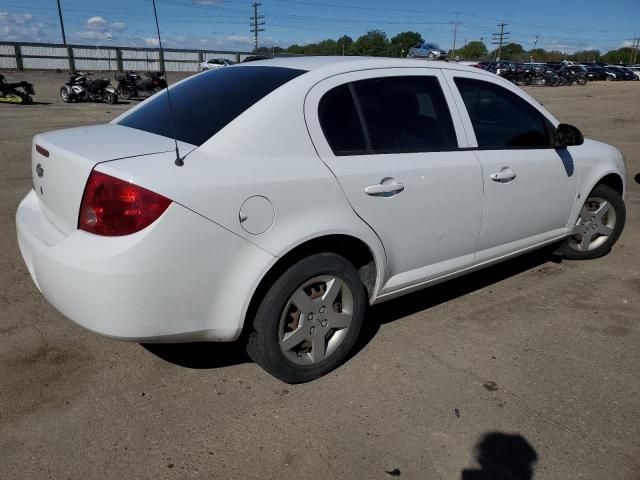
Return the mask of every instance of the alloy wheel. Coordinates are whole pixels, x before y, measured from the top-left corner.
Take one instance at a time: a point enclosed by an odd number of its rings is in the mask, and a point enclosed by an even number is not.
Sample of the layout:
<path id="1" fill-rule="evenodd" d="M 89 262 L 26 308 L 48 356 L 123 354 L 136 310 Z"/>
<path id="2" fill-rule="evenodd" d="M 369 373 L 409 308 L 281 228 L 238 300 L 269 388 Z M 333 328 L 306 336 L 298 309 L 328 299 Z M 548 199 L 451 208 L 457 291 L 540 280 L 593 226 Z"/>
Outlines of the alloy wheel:
<path id="1" fill-rule="evenodd" d="M 351 291 L 345 282 L 336 276 L 322 275 L 308 280 L 295 291 L 286 304 L 281 316 L 279 326 L 279 340 L 281 351 L 292 362 L 301 365 L 314 365 L 329 357 L 344 341 L 353 318 L 354 299 Z"/>
<path id="2" fill-rule="evenodd" d="M 616 224 L 616 212 L 612 207 L 611 203 L 599 197 L 589 197 L 583 206 L 569 242 L 569 246 L 575 250 L 583 252 L 593 250 L 599 247 L 606 242 L 613 232 Z"/>

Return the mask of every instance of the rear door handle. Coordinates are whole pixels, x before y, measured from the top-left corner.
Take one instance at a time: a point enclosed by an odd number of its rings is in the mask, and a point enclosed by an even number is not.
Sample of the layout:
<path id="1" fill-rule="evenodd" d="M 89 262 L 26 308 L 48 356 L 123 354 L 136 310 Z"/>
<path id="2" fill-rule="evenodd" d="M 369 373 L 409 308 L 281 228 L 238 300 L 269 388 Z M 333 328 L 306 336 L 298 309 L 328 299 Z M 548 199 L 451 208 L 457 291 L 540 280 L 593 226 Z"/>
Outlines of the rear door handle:
<path id="1" fill-rule="evenodd" d="M 516 178 L 516 173 L 508 167 L 503 167 L 500 172 L 493 173 L 489 176 L 493 181 L 505 183 L 509 182 Z"/>
<path id="2" fill-rule="evenodd" d="M 393 181 L 389 183 L 383 183 L 367 186 L 364 190 L 366 194 L 373 196 L 390 196 L 402 192 L 404 189 L 404 184 Z"/>

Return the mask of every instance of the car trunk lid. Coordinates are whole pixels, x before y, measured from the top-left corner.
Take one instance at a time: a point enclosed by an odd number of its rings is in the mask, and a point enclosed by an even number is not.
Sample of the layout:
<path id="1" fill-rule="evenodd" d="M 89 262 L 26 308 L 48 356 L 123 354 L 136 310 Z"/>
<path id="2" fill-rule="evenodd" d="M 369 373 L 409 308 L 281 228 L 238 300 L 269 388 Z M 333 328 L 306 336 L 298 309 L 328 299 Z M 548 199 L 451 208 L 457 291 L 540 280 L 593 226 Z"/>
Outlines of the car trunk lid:
<path id="1" fill-rule="evenodd" d="M 78 214 L 86 182 L 94 166 L 100 163 L 115 160 L 171 151 L 175 150 L 173 139 L 143 131 L 113 124 L 91 126 L 67 129 L 36 135 L 33 140 L 32 151 L 32 164 L 33 186 L 40 200 L 43 211 L 53 225 L 66 234 L 70 234 L 77 229 Z M 178 141 L 181 157 L 196 147 Z"/>

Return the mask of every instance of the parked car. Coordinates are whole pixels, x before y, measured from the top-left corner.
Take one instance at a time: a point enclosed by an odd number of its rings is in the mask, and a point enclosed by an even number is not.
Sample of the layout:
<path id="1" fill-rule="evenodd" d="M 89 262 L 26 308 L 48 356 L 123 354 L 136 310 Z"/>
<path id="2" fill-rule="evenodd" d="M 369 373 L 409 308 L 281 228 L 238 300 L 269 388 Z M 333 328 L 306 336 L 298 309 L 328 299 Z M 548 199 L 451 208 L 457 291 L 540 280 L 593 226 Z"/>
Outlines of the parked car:
<path id="1" fill-rule="evenodd" d="M 206 71 L 222 67 L 230 66 L 234 64 L 231 60 L 224 58 L 213 58 L 201 63 L 200 64 L 201 71 Z"/>
<path id="2" fill-rule="evenodd" d="M 618 66 L 615 68 L 622 71 L 624 76 L 623 75 L 624 80 L 631 81 L 635 81 L 639 79 L 635 71 L 631 68 L 624 66 Z"/>
<path id="3" fill-rule="evenodd" d="M 271 57 L 264 55 L 252 55 L 245 57 L 242 61 L 242 63 L 252 62 L 256 61 L 267 60 L 271 58 Z"/>
<path id="4" fill-rule="evenodd" d="M 470 67 L 398 59 L 343 57 L 297 57 L 220 68 L 183 80 L 106 124 L 37 134 L 32 141 L 33 188 L 18 206 L 16 222 L 21 253 L 37 287 L 54 306 L 73 321 L 97 333 L 135 342 L 245 341 L 250 356 L 267 371 L 286 382 L 306 382 L 327 373 L 348 359 L 365 321 L 367 307 L 547 245 L 568 259 L 592 259 L 606 254 L 618 239 L 625 223 L 624 162 L 619 149 L 584 137 L 576 127 L 565 125 L 519 88 L 495 75 Z"/>
<path id="5" fill-rule="evenodd" d="M 414 46 L 409 49 L 407 56 L 409 58 L 426 58 L 435 60 L 440 59 L 446 59 L 446 51 L 442 49 L 437 45 L 432 43 L 423 43 Z"/>
<path id="6" fill-rule="evenodd" d="M 615 75 L 617 80 L 628 81 L 636 79 L 635 74 L 629 70 L 623 67 L 610 65 L 604 68 Z"/>
<path id="7" fill-rule="evenodd" d="M 590 81 L 612 80 L 616 80 L 615 74 L 606 70 L 605 68 L 600 66 L 595 66 L 590 64 L 588 65 L 584 65 L 587 71 L 587 76 Z"/>
<path id="8" fill-rule="evenodd" d="M 635 66 L 631 66 L 627 68 L 632 71 L 636 77 L 636 80 L 640 80 L 640 67 Z"/>

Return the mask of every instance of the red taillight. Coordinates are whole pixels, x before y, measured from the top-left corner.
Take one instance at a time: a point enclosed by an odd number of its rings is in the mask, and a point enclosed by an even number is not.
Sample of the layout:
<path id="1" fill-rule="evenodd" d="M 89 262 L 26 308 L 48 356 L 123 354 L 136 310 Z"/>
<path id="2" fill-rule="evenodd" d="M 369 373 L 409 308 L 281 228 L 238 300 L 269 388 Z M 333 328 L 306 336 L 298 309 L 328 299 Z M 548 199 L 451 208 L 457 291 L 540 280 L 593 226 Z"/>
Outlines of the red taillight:
<path id="1" fill-rule="evenodd" d="M 122 236 L 137 232 L 145 228 L 158 219 L 170 204 L 171 200 L 146 189 L 94 170 L 88 179 L 83 196 L 78 221 L 78 228 L 93 234 L 108 236 Z"/>

